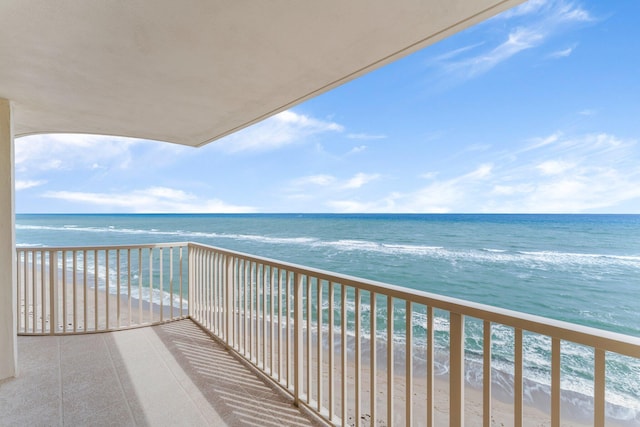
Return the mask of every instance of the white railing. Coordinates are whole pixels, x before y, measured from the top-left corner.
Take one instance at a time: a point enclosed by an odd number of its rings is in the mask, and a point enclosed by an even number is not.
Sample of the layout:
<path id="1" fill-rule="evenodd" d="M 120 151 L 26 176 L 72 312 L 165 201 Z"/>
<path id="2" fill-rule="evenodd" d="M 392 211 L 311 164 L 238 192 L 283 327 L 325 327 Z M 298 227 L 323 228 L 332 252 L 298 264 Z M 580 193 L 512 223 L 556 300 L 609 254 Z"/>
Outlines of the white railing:
<path id="1" fill-rule="evenodd" d="M 158 323 L 187 317 L 187 243 L 182 243 L 121 246 L 67 247 L 17 248 L 17 298 L 18 328 L 19 334 L 32 335 L 95 332 L 115 330 Z"/>
<path id="2" fill-rule="evenodd" d="M 623 335 L 338 274 L 196 244 L 189 244 L 191 318 L 290 394 L 297 404 L 305 407 L 334 425 L 451 425 L 523 425 L 523 420 L 538 409 L 530 408 L 549 401 L 546 412 L 551 426 L 558 427 L 564 422 L 565 406 L 576 400 L 576 394 L 561 387 L 574 368 L 563 369 L 567 355 L 581 350 L 590 367 L 592 391 L 586 398 L 591 406 L 589 425 L 603 426 L 612 406 L 607 399 L 606 369 L 610 363 L 633 363 L 640 367 L 640 338 Z M 532 363 L 526 363 L 539 337 L 548 343 L 549 383 L 532 385 L 524 373 Z M 512 398 L 508 414 L 494 412 L 497 398 L 492 398 L 494 390 L 505 385 Z M 464 332 L 479 329 L 480 342 L 472 350 Z M 468 373 L 475 365 L 480 373 L 476 392 Z M 499 362 L 505 363 L 505 342 L 511 368 L 498 367 Z M 479 394 L 479 403 L 465 397 L 465 391 Z M 536 393 L 547 388 L 548 398 L 540 398 Z M 468 409 L 471 403 L 477 405 L 475 414 Z M 444 376 L 435 375 L 439 369 L 447 372 Z"/>
<path id="3" fill-rule="evenodd" d="M 189 317 L 290 395 L 296 403 L 334 425 L 424 425 L 428 426 L 519 425 L 541 408 L 551 426 L 558 427 L 564 422 L 565 408 L 577 399 L 586 399 L 591 424 L 601 427 L 615 407 L 610 398 L 612 384 L 607 379 L 607 370 L 632 365 L 640 371 L 640 338 L 632 337 L 376 282 L 193 243 L 78 248 L 17 248 L 19 333 L 23 334 L 54 334 L 98 332 L 159 323 Z M 571 388 L 572 374 L 590 378 L 589 393 L 579 396 Z M 567 361 L 576 353 L 587 366 L 585 374 Z M 548 381 L 534 382 L 530 370 L 547 370 Z"/>

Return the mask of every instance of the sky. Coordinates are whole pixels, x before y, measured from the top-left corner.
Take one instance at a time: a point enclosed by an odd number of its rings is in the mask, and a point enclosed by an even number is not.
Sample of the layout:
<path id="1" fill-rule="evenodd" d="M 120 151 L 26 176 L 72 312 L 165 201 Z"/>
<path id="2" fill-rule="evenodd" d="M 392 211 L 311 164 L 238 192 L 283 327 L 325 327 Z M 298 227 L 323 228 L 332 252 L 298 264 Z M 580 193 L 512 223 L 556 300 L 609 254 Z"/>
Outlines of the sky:
<path id="1" fill-rule="evenodd" d="M 640 2 L 633 0 L 533 0 L 228 137 L 199 148 L 116 137 L 81 135 L 36 135 L 16 139 L 16 213 L 141 213 L 145 212 L 260 213 L 297 212 L 364 213 L 640 213 L 640 25 Z"/>

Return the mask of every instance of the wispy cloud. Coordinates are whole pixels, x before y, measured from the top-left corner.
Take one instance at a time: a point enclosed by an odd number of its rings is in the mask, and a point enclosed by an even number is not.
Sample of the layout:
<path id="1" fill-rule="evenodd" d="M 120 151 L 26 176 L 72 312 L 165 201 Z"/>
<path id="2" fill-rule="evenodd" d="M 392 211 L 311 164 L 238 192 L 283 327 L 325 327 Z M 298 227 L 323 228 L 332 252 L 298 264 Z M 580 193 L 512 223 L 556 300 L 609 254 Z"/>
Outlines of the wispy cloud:
<path id="1" fill-rule="evenodd" d="M 18 173 L 27 171 L 31 172 L 38 171 L 92 169 L 96 166 L 107 166 L 111 168 L 125 169 L 129 166 L 131 159 L 131 151 L 134 146 L 145 142 L 136 139 L 82 134 L 48 134 L 23 137 L 16 140 L 15 149 L 15 159 L 16 169 Z"/>
<path id="2" fill-rule="evenodd" d="M 264 121 L 226 137 L 212 144 L 212 148 L 221 150 L 229 153 L 250 152 L 261 152 L 278 149 L 292 144 L 304 142 L 305 139 L 315 135 L 331 132 L 344 132 L 344 127 L 338 123 L 318 119 L 289 110 L 280 113 Z"/>
<path id="3" fill-rule="evenodd" d="M 464 80 L 483 74 L 520 53 L 540 46 L 557 33 L 566 29 L 570 23 L 589 22 L 594 20 L 590 13 L 577 3 L 563 0 L 530 0 L 522 5 L 504 13 L 495 18 L 506 22 L 506 32 L 501 39 L 494 39 L 494 32 L 487 36 L 487 41 L 456 49 L 442 54 L 435 58 L 432 64 L 442 70 L 444 78 Z M 554 52 L 555 57 L 569 56 L 575 47 Z"/>
<path id="4" fill-rule="evenodd" d="M 15 185 L 15 190 L 18 191 L 40 186 L 46 183 L 48 181 L 42 180 L 16 180 Z"/>
<path id="5" fill-rule="evenodd" d="M 110 212 L 159 213 L 233 213 L 256 212 L 254 207 L 229 204 L 217 199 L 204 199 L 182 190 L 165 187 L 149 187 L 149 188 L 124 192 L 84 192 L 62 191 L 51 191 L 44 193 L 43 197 L 96 206 Z"/>
<path id="6" fill-rule="evenodd" d="M 297 179 L 293 180 L 292 185 L 297 187 L 310 185 L 325 186 L 329 185 L 335 182 L 336 178 L 333 176 L 325 174 L 318 175 L 314 175 L 302 177 Z"/>
<path id="7" fill-rule="evenodd" d="M 576 47 L 568 47 L 568 48 L 560 50 L 553 52 L 548 56 L 553 59 L 564 58 L 570 56 L 575 48 Z"/>
<path id="8" fill-rule="evenodd" d="M 346 182 L 341 188 L 348 189 L 356 189 L 361 187 L 364 185 L 376 180 L 382 176 L 379 174 L 374 174 L 358 173 L 353 177 Z"/>
<path id="9" fill-rule="evenodd" d="M 364 151 L 368 148 L 367 147 L 366 145 L 359 145 L 361 146 L 354 147 L 346 154 L 349 155 L 356 154 Z"/>
<path id="10" fill-rule="evenodd" d="M 322 174 L 306 176 L 294 179 L 289 184 L 285 191 L 283 198 L 291 200 L 309 200 L 313 199 L 317 201 L 332 199 L 337 194 L 356 194 L 365 186 L 373 182 L 381 179 L 383 175 L 376 173 L 365 173 L 359 172 L 349 178 L 341 179 L 329 174 Z M 340 211 L 347 211 L 342 209 L 336 209 Z"/>
<path id="11" fill-rule="evenodd" d="M 636 140 L 625 140 L 608 133 L 569 135 L 562 132 L 557 132 L 549 136 L 536 138 L 523 150 L 496 153 L 496 162 L 481 164 L 474 168 L 453 176 L 445 171 L 427 173 L 422 176 L 429 180 L 427 184 L 413 190 L 393 191 L 373 199 L 330 197 L 326 206 L 337 212 L 502 212 L 525 213 L 558 213 L 606 212 L 627 201 L 640 199 L 640 167 L 635 160 L 640 154 L 640 146 Z"/>
<path id="12" fill-rule="evenodd" d="M 348 135 L 347 133 L 347 138 L 351 139 L 362 140 L 376 140 L 388 138 L 387 137 L 386 135 L 377 134 L 355 133 L 349 133 Z"/>

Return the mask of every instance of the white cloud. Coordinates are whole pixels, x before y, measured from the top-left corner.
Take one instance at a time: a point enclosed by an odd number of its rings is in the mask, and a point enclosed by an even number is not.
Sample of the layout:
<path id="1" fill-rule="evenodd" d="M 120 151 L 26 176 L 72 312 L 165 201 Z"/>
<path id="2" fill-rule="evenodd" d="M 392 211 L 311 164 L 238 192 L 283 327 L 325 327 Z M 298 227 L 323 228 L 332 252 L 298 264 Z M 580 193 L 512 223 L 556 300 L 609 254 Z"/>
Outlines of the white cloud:
<path id="1" fill-rule="evenodd" d="M 331 184 L 337 180 L 334 176 L 323 174 L 318 175 L 314 175 L 298 178 L 291 183 L 295 186 L 303 186 L 310 185 L 326 186 Z"/>
<path id="2" fill-rule="evenodd" d="M 352 148 L 347 154 L 347 155 L 356 154 L 365 151 L 367 148 L 367 146 L 363 145 Z"/>
<path id="3" fill-rule="evenodd" d="M 564 173 L 569 170 L 575 166 L 573 163 L 556 160 L 550 160 L 539 164 L 535 167 L 544 175 L 556 175 Z"/>
<path id="4" fill-rule="evenodd" d="M 344 127 L 334 122 L 320 120 L 288 110 L 275 115 L 257 124 L 233 134 L 211 144 L 212 147 L 229 153 L 266 151 L 278 149 L 288 145 L 302 142 L 308 137 L 329 132 L 342 132 Z"/>
<path id="5" fill-rule="evenodd" d="M 39 186 L 44 184 L 48 181 L 42 180 L 16 180 L 15 185 L 15 190 L 18 191 L 22 190 Z"/>
<path id="6" fill-rule="evenodd" d="M 376 134 L 356 133 L 351 133 L 347 135 L 347 138 L 351 139 L 364 140 L 373 140 L 384 139 L 388 137 L 385 135 Z"/>
<path id="7" fill-rule="evenodd" d="M 425 173 L 422 177 L 429 180 L 425 186 L 412 190 L 394 191 L 386 194 L 373 196 L 368 200 L 360 198 L 342 199 L 330 198 L 326 205 L 337 212 L 502 212 L 525 213 L 579 213 L 616 211 L 616 206 L 640 199 L 640 166 L 636 162 L 640 148 L 636 140 L 624 140 L 612 134 L 603 133 L 569 136 L 559 131 L 549 136 L 532 139 L 533 143 L 523 149 L 505 153 L 501 151 L 493 164 L 487 163 L 457 175 L 444 176 L 446 171 Z"/>
<path id="8" fill-rule="evenodd" d="M 521 52 L 535 48 L 541 45 L 554 35 L 565 30 L 570 23 L 586 22 L 593 21 L 592 16 L 583 8 L 574 2 L 569 2 L 562 0 L 531 0 L 494 18 L 507 22 L 507 33 L 499 43 L 483 42 L 451 51 L 434 58 L 433 64 L 442 68 L 445 78 L 455 78 L 465 80 L 485 73 Z M 553 53 L 551 57 L 561 57 L 570 55 L 574 47 Z M 486 45 L 485 49 L 478 49 L 482 45 Z"/>
<path id="9" fill-rule="evenodd" d="M 355 189 L 359 188 L 368 183 L 376 180 L 380 178 L 380 174 L 372 174 L 358 173 L 353 177 L 346 182 L 341 188 L 348 189 Z"/>
<path id="10" fill-rule="evenodd" d="M 324 174 L 305 176 L 292 180 L 290 184 L 290 190 L 295 191 L 306 191 L 310 186 L 317 187 L 323 187 L 332 192 L 342 190 L 358 189 L 367 184 L 381 178 L 381 175 L 376 173 L 370 174 L 360 172 L 350 178 L 345 180 L 341 180 L 332 175 Z"/>
<path id="11" fill-rule="evenodd" d="M 570 47 L 565 49 L 557 51 L 554 52 L 549 55 L 550 58 L 562 58 L 567 57 L 571 55 L 574 49 L 574 47 Z"/>
<path id="12" fill-rule="evenodd" d="M 159 213 L 233 213 L 256 212 L 255 208 L 248 206 L 242 206 L 229 204 L 217 199 L 202 199 L 193 194 L 185 192 L 181 190 L 164 187 L 150 187 L 150 188 L 125 192 L 96 193 L 90 192 L 56 191 L 45 192 L 43 196 L 49 198 L 97 206 L 112 212 Z"/>
<path id="13" fill-rule="evenodd" d="M 553 144 L 560 140 L 562 136 L 562 132 L 556 132 L 546 137 L 533 138 L 531 144 L 522 151 L 528 151 L 537 149 L 548 145 Z"/>
<path id="14" fill-rule="evenodd" d="M 527 15 L 539 12 L 543 7 L 550 2 L 547 0 L 528 0 L 522 4 L 506 11 L 498 16 L 497 18 L 505 18 L 507 19 L 519 16 Z"/>
<path id="15" fill-rule="evenodd" d="M 28 136 L 17 139 L 15 145 L 15 156 L 16 172 L 43 172 L 55 170 L 93 169 L 97 166 L 102 168 L 107 167 L 121 169 L 127 168 L 131 160 L 131 148 L 141 141 L 135 139 L 105 136 L 80 134 L 45 134 Z"/>

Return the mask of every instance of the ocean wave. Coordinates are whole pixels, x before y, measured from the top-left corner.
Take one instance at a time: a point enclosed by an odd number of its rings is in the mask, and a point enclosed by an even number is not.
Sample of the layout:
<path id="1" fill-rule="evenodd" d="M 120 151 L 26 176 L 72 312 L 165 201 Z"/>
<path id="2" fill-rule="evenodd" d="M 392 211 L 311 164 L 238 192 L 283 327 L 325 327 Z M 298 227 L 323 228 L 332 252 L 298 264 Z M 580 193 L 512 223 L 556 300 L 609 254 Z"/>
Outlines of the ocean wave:
<path id="1" fill-rule="evenodd" d="M 223 233 L 185 230 L 165 231 L 153 228 L 147 229 L 118 228 L 112 225 L 105 227 L 83 227 L 75 225 L 53 226 L 16 224 L 17 230 L 41 230 L 96 233 L 115 233 L 173 237 L 186 240 L 193 239 L 225 239 L 279 245 L 298 245 L 316 248 L 327 248 L 344 252 L 376 253 L 397 256 L 410 256 L 444 260 L 452 262 L 505 263 L 521 264 L 525 267 L 548 266 L 569 266 L 624 267 L 640 269 L 640 256 L 634 255 L 600 254 L 551 251 L 542 250 L 538 251 L 508 250 L 495 248 L 461 249 L 446 248 L 442 246 L 399 243 L 389 243 L 354 239 L 322 240 L 316 237 L 302 236 L 288 237 L 253 234 Z"/>

